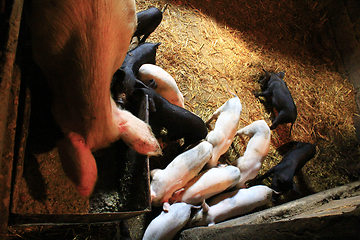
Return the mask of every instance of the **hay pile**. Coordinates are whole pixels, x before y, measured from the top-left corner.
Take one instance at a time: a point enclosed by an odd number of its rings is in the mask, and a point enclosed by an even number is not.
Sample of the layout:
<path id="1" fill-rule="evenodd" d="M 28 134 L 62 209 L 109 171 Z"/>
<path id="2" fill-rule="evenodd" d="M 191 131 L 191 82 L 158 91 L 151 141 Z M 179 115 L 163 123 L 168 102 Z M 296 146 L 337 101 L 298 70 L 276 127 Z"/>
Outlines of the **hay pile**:
<path id="1" fill-rule="evenodd" d="M 173 76 L 184 96 L 186 108 L 197 114 L 204 120 L 232 96 L 227 92 L 227 88 L 238 95 L 243 105 L 239 129 L 258 119 L 263 119 L 270 125 L 272 121 L 270 113 L 253 93 L 260 90 L 259 80 L 263 74 L 262 68 L 272 72 L 286 71 L 285 80 L 298 108 L 298 116 L 289 139 L 290 125 L 283 125 L 272 131 L 271 148 L 268 156 L 264 163 L 260 174 L 265 172 L 280 161 L 282 157 L 275 149 L 291 140 L 318 143 L 318 152 L 316 157 L 306 164 L 296 179 L 302 192 L 306 195 L 340 185 L 359 178 L 359 166 L 356 162 L 359 153 L 352 118 L 356 111 L 354 96 L 355 92 L 351 84 L 337 70 L 337 60 L 325 28 L 326 18 L 319 13 L 317 1 L 307 1 L 306 4 L 293 1 L 283 1 L 275 3 L 268 1 L 248 1 L 244 0 L 230 1 L 215 1 L 209 0 L 199 1 L 137 1 L 137 12 L 153 6 L 162 9 L 165 4 L 169 4 L 163 15 L 163 21 L 147 41 L 154 42 L 161 42 L 157 54 L 157 64 Z M 219 160 L 229 163 L 241 155 L 245 150 L 248 138 L 235 138 L 235 149 L 231 149 Z"/>

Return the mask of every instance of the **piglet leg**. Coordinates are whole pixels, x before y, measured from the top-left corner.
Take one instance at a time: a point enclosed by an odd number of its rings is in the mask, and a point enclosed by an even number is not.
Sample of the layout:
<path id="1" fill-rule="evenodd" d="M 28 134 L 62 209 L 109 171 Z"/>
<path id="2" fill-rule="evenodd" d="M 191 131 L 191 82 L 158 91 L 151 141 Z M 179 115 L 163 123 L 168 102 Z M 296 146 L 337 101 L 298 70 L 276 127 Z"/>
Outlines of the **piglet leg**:
<path id="1" fill-rule="evenodd" d="M 271 130 L 276 129 L 278 125 L 285 123 L 289 122 L 288 121 L 288 116 L 286 112 L 284 111 L 280 111 L 275 119 L 272 123 L 272 125 L 270 127 Z"/>
<path id="2" fill-rule="evenodd" d="M 205 123 L 205 124 L 209 130 L 213 130 L 211 126 L 210 125 L 210 124 L 212 121 L 217 119 L 223 110 L 223 107 L 222 106 L 216 110 L 208 119 Z"/>

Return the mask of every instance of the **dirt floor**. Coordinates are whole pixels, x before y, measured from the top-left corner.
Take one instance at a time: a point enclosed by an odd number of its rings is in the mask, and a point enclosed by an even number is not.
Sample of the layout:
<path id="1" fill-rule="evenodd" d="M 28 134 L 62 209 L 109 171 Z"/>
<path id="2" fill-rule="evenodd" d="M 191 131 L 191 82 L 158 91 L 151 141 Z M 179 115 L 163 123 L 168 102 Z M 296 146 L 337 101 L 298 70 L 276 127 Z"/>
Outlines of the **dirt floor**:
<path id="1" fill-rule="evenodd" d="M 215 110 L 232 97 L 227 91 L 227 87 L 240 98 L 243 107 L 239 128 L 247 125 L 256 120 L 263 119 L 270 125 L 273 116 L 258 99 L 254 97 L 254 92 L 260 91 L 259 80 L 263 74 L 263 69 L 274 72 L 286 71 L 284 80 L 288 85 L 298 109 L 298 116 L 290 138 L 289 133 L 290 125 L 283 125 L 272 131 L 271 148 L 260 172 L 261 175 L 281 160 L 281 156 L 277 150 L 280 146 L 292 140 L 317 143 L 317 155 L 305 165 L 295 179 L 304 196 L 358 180 L 360 175 L 359 150 L 352 118 L 356 113 L 355 92 L 342 69 L 327 24 L 327 19 L 323 8 L 327 1 L 276 1 L 254 0 L 218 1 L 209 0 L 159 1 L 137 1 L 138 12 L 154 5 L 160 9 L 169 4 L 163 14 L 163 21 L 147 41 L 156 43 L 161 41 L 156 58 L 157 64 L 173 76 L 185 98 L 186 108 L 206 120 Z M 59 163 L 52 158 L 43 161 L 35 155 L 28 164 L 27 171 L 20 179 L 18 202 L 13 207 L 17 213 L 75 213 L 88 211 L 88 200 L 79 197 L 65 177 Z M 117 223 L 113 224 L 71 226 L 53 227 L 55 226 L 9 228 L 9 239 L 120 239 L 124 234 L 123 226 Z M 231 148 L 220 160 L 229 163 L 243 154 L 248 138 L 239 138 L 234 140 L 235 148 Z M 133 239 L 141 239 L 141 235 L 144 230 L 144 222 L 148 222 L 152 214 L 147 216 L 135 217 L 128 221 Z M 165 167 L 167 162 L 162 158 L 150 158 L 150 168 Z M 302 197 L 289 192 L 279 203 Z M 50 143 L 45 154 L 52 156 L 57 156 Z M 47 195 L 38 194 L 40 187 Z M 54 181 L 53 174 L 60 176 Z M 271 184 L 266 179 L 263 184 Z M 40 180 L 41 185 L 35 184 Z"/>

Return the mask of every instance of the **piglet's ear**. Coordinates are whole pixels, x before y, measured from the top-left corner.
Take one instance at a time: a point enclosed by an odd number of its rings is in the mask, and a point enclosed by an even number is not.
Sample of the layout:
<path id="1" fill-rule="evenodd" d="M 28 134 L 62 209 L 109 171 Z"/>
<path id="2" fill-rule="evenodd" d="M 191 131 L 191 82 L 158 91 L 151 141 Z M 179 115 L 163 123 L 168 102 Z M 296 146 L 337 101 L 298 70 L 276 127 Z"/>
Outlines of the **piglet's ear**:
<path id="1" fill-rule="evenodd" d="M 151 202 L 153 202 L 156 197 L 156 195 L 151 189 L 151 197 L 150 195 L 151 199 Z"/>
<path id="2" fill-rule="evenodd" d="M 112 84 L 122 84 L 123 86 L 124 77 L 125 79 L 125 74 L 124 70 L 120 68 L 121 69 L 119 69 L 114 73 L 112 81 Z"/>
<path id="3" fill-rule="evenodd" d="M 149 108 L 150 112 L 156 112 L 156 106 L 154 100 L 151 98 L 149 98 Z"/>
<path id="4" fill-rule="evenodd" d="M 282 79 L 285 77 L 285 71 L 284 71 L 277 73 L 277 76 Z"/>
<path id="5" fill-rule="evenodd" d="M 156 89 L 158 87 L 156 82 L 155 79 L 151 79 L 149 85 L 149 87 L 153 88 L 151 89 Z"/>
<path id="6" fill-rule="evenodd" d="M 170 207 L 170 206 L 169 202 L 164 202 L 163 205 L 163 210 L 164 212 L 168 212 Z"/>
<path id="7" fill-rule="evenodd" d="M 293 184 L 293 189 L 292 187 L 293 191 L 294 191 L 300 195 L 301 195 L 301 193 L 298 187 L 294 182 Z"/>
<path id="8" fill-rule="evenodd" d="M 176 199 L 177 198 L 181 195 L 182 191 L 183 193 L 185 189 L 183 188 L 182 188 L 178 190 L 172 194 L 172 197 Z"/>
<path id="9" fill-rule="evenodd" d="M 264 69 L 263 70 L 265 73 L 265 77 L 271 77 L 271 73 L 270 73 Z"/>
<path id="10" fill-rule="evenodd" d="M 207 213 L 209 210 L 209 206 L 205 201 L 204 199 L 202 204 L 203 205 L 201 205 L 203 209 L 203 213 Z"/>
<path id="11" fill-rule="evenodd" d="M 161 170 L 159 169 L 154 169 L 150 171 L 150 176 L 153 178 L 157 171 Z"/>

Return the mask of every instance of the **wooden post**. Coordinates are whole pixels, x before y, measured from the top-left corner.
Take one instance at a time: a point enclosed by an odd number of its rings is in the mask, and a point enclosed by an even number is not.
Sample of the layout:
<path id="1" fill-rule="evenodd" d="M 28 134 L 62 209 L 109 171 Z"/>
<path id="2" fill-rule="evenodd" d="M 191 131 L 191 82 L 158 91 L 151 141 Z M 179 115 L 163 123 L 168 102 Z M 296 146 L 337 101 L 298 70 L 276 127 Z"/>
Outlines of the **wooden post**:
<path id="1" fill-rule="evenodd" d="M 0 239 L 5 239 L 7 232 L 10 205 L 11 183 L 13 163 L 16 125 L 18 101 L 18 98 L 20 86 L 20 73 L 19 69 L 16 69 L 15 60 L 16 55 L 18 38 L 23 7 L 23 0 L 1 1 L 1 23 L 2 36 L 0 75 Z"/>

